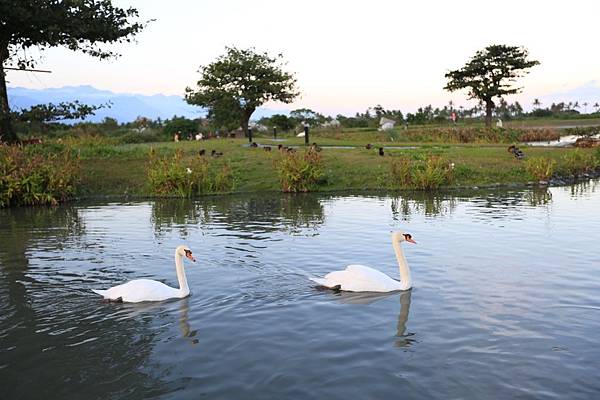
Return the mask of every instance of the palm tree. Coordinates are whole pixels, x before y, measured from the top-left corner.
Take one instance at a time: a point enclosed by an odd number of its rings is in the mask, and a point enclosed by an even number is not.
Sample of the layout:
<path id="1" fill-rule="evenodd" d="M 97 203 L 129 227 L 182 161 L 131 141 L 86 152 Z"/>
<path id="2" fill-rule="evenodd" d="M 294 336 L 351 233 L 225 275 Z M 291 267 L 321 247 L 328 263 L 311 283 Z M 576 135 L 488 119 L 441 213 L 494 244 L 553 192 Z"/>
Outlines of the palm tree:
<path id="1" fill-rule="evenodd" d="M 584 106 L 584 113 L 587 114 L 587 108 L 588 104 L 586 101 L 581 104 Z"/>
<path id="2" fill-rule="evenodd" d="M 535 98 L 533 102 L 533 106 L 538 108 L 542 106 L 541 105 L 542 103 L 538 100 L 540 99 Z"/>
<path id="3" fill-rule="evenodd" d="M 600 111 L 600 104 L 597 102 L 592 106 L 596 108 L 596 112 Z"/>

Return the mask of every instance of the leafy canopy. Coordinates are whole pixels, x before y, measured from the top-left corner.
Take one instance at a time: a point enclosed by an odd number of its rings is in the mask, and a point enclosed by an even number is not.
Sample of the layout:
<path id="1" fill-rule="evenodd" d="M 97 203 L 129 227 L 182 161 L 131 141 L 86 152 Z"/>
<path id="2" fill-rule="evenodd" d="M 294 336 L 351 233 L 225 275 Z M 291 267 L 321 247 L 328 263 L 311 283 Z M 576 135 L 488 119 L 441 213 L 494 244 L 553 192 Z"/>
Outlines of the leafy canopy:
<path id="1" fill-rule="evenodd" d="M 500 45 L 490 45 L 483 50 L 479 50 L 463 68 L 445 73 L 448 82 L 444 89 L 452 92 L 461 89 L 468 89 L 469 98 L 482 100 L 486 102 L 491 102 L 493 98 L 511 94 L 519 93 L 522 88 L 512 86 L 516 79 L 525 75 L 527 69 L 539 64 L 537 60 L 528 60 L 528 51 L 523 47 Z"/>
<path id="2" fill-rule="evenodd" d="M 138 11 L 133 8 L 125 9 L 113 6 L 111 0 L 1 0 L 0 5 L 0 57 L 2 61 L 14 59 L 20 68 L 32 67 L 36 61 L 26 56 L 24 49 L 36 46 L 41 49 L 59 46 L 63 46 L 74 51 L 79 51 L 101 59 L 118 56 L 114 51 L 103 49 L 100 44 L 130 42 L 132 36 L 138 33 L 144 28 L 144 24 L 139 22 L 130 22 L 130 18 L 138 17 Z M 23 50 L 22 55 L 18 50 Z"/>
<path id="3" fill-rule="evenodd" d="M 197 84 L 197 90 L 186 87 L 186 101 L 191 104 L 209 108 L 209 110 L 220 107 L 233 108 L 233 112 L 239 115 L 244 126 L 255 109 L 269 101 L 279 101 L 285 103 L 291 103 L 299 94 L 295 89 L 296 80 L 293 74 L 283 70 L 282 60 L 284 56 L 280 54 L 275 57 L 271 57 L 266 53 L 257 53 L 253 48 L 247 49 L 240 49 L 233 47 L 226 47 L 226 53 L 213 62 L 200 68 L 201 77 Z"/>
<path id="4" fill-rule="evenodd" d="M 29 109 L 24 109 L 14 115 L 17 119 L 23 122 L 30 122 L 46 123 L 64 120 L 84 119 L 90 115 L 94 115 L 96 111 L 105 107 L 110 107 L 110 104 L 102 105 L 89 105 L 80 103 L 78 100 L 71 102 L 62 102 L 56 105 L 52 103 L 35 105 L 30 107 Z"/>

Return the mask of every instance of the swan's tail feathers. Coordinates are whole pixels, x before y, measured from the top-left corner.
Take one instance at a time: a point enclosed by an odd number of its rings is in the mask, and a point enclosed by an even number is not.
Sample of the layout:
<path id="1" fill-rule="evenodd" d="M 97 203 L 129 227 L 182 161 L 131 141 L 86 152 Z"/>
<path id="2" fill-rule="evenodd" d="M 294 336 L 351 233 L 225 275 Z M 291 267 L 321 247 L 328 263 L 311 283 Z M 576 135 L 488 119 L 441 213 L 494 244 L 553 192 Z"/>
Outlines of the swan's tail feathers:
<path id="1" fill-rule="evenodd" d="M 106 294 L 107 290 L 98 290 L 92 289 L 93 292 L 101 296 L 106 297 Z"/>
<path id="2" fill-rule="evenodd" d="M 327 279 L 323 278 L 318 278 L 310 277 L 309 279 L 314 282 L 321 286 L 330 287 L 330 284 Z"/>

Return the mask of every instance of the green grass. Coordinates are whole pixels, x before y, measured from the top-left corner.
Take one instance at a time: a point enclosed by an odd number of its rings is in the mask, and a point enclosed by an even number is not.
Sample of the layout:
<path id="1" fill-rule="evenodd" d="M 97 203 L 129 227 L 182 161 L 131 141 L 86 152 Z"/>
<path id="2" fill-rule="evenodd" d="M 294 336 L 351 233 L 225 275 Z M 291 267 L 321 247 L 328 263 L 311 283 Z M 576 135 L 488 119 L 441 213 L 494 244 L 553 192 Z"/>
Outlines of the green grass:
<path id="1" fill-rule="evenodd" d="M 402 157 L 409 157 L 416 160 L 432 155 L 440 156 L 454 164 L 454 176 L 451 186 L 477 186 L 493 184 L 520 184 L 535 180 L 526 170 L 524 161 L 516 160 L 506 149 L 506 145 L 476 144 L 406 143 L 400 145 L 414 145 L 416 149 L 386 149 L 384 158 L 379 156 L 376 149 L 366 150 L 363 146 L 376 137 L 377 132 L 364 131 L 351 138 L 322 138 L 315 134 L 310 139 L 322 145 L 357 146 L 353 149 L 337 149 L 323 148 L 322 152 L 324 177 L 318 187 L 319 191 L 359 189 L 375 190 L 390 188 L 390 163 Z M 276 147 L 277 142 L 273 142 L 273 149 L 270 153 L 260 148 L 242 147 L 247 143 L 246 139 L 215 139 L 201 142 L 157 143 L 114 145 L 110 157 L 103 154 L 95 155 L 82 151 L 86 156 L 81 158 L 82 180 L 79 193 L 84 196 L 109 195 L 150 195 L 147 185 L 147 166 L 149 150 L 153 147 L 158 154 L 174 154 L 176 150 L 181 150 L 184 157 L 196 157 L 199 149 L 214 150 L 224 153 L 223 157 L 213 160 L 218 164 L 230 163 L 235 177 L 235 192 L 281 191 L 281 187 L 275 163 L 281 157 Z M 565 161 L 565 155 L 576 151 L 595 154 L 593 150 L 584 149 L 521 147 L 528 157 L 542 157 L 557 161 L 557 171 Z M 289 138 L 283 145 L 303 145 L 303 138 Z M 371 141 L 376 145 L 390 146 L 394 143 Z M 257 137 L 256 142 L 268 144 L 269 139 Z"/>

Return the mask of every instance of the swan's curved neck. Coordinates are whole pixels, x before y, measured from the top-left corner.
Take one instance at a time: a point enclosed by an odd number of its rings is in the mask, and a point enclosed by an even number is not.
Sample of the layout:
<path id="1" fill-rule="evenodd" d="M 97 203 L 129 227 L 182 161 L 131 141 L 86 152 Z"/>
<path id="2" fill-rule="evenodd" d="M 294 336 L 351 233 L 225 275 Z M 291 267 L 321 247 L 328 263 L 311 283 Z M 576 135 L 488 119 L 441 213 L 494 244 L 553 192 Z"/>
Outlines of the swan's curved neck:
<path id="1" fill-rule="evenodd" d="M 183 262 L 183 257 L 176 253 L 175 256 L 175 260 L 177 276 L 179 284 L 182 297 L 184 297 L 188 295 L 190 291 L 188 286 L 187 279 Z"/>
<path id="2" fill-rule="evenodd" d="M 400 283 L 400 290 L 409 290 L 412 286 L 411 276 L 409 267 L 405 258 L 399 242 L 394 239 L 393 245 L 398 263 L 401 282 Z"/>

